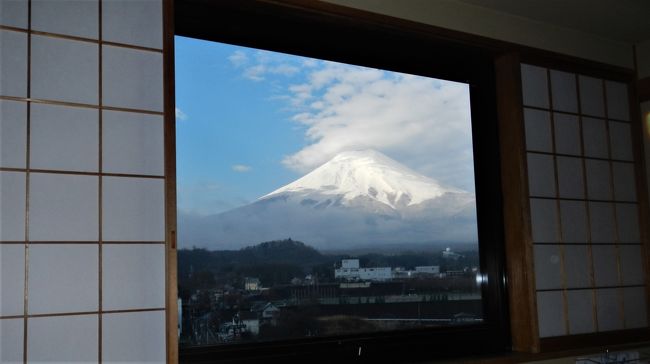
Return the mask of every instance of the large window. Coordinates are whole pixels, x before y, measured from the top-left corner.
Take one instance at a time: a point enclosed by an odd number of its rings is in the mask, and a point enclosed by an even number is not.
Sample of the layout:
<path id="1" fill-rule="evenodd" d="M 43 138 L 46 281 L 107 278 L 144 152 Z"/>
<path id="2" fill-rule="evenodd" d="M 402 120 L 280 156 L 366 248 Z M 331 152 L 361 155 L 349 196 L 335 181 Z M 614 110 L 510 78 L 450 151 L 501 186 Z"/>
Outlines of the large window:
<path id="1" fill-rule="evenodd" d="M 282 37 L 291 25 L 284 21 L 270 33 L 253 36 L 244 24 L 241 31 L 199 29 L 200 20 L 184 24 L 181 19 L 178 34 L 209 40 L 176 37 L 176 132 L 178 203 L 178 275 L 181 360 L 248 359 L 262 355 L 338 357 L 357 356 L 411 360 L 507 349 L 507 322 L 504 305 L 500 205 L 494 95 L 490 58 L 411 37 L 400 39 L 393 34 L 349 33 L 363 42 L 348 39 L 334 45 L 323 40 L 347 32 L 342 28 L 334 32 Z M 418 51 L 427 44 L 436 54 Z"/>
<path id="2" fill-rule="evenodd" d="M 181 345 L 218 345 L 369 332 L 480 323 L 483 319 L 481 295 L 469 86 L 465 84 L 179 37 L 176 41 L 177 128 L 179 255 L 179 284 L 181 303 Z"/>

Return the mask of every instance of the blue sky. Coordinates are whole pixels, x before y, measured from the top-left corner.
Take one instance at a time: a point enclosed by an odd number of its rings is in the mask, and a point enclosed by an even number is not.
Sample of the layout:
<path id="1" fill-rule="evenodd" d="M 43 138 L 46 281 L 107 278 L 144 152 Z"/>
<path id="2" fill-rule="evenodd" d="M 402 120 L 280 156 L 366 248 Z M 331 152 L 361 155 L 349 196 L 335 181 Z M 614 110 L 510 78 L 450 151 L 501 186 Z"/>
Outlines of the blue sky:
<path id="1" fill-rule="evenodd" d="M 177 172 L 178 184 L 178 207 L 186 213 L 209 214 L 225 211 L 252 201 L 298 178 L 342 151 L 369 148 L 376 149 L 416 170 L 445 184 L 473 192 L 473 179 L 468 86 L 461 84 L 335 63 L 180 37 L 176 37 Z"/>

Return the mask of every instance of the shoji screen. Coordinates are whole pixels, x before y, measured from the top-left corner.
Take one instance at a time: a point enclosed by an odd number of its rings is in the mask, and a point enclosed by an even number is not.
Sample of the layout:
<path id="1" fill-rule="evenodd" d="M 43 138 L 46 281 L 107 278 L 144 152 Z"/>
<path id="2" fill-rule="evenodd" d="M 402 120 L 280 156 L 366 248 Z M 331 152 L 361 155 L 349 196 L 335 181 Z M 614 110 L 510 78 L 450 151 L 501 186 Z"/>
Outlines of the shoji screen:
<path id="1" fill-rule="evenodd" d="M 641 226 L 635 171 L 629 98 L 627 84 L 523 64 L 521 68 L 530 204 L 540 338 L 648 327 L 644 251 L 640 232 Z"/>
<path id="2" fill-rule="evenodd" d="M 163 31 L 162 0 L 86 0 L 0 0 L 0 362 L 74 362 L 165 362 L 165 206 L 163 102 Z"/>

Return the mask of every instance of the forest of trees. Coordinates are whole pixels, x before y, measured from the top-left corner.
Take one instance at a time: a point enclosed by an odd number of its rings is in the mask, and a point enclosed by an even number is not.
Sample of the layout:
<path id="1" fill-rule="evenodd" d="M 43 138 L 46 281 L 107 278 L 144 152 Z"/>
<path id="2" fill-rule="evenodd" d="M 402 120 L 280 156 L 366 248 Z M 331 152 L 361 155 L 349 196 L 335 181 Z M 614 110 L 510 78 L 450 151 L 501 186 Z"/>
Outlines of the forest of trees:
<path id="1" fill-rule="evenodd" d="M 352 258 L 349 254 L 324 254 L 300 241 L 287 239 L 265 242 L 237 250 L 230 250 L 182 249 L 178 251 L 179 296 L 186 298 L 198 289 L 205 289 L 228 285 L 238 288 L 243 288 L 244 277 L 254 277 L 259 278 L 263 286 L 268 287 L 290 283 L 293 278 L 303 278 L 309 273 L 322 283 L 334 281 L 334 269 L 341 259 Z M 353 256 L 360 260 L 361 267 L 401 267 L 412 270 L 415 266 L 438 265 L 442 271 L 462 269 L 466 267 L 475 267 L 479 265 L 478 251 L 461 251 L 458 259 L 444 259 L 441 252 L 407 252 L 388 254 L 370 253 Z"/>

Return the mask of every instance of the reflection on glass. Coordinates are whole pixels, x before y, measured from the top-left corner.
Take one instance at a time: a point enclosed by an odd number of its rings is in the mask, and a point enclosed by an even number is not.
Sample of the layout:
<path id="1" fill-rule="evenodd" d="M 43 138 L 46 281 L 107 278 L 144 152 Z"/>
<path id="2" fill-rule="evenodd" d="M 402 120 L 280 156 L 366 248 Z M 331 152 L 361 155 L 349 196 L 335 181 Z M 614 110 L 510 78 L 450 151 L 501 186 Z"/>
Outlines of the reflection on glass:
<path id="1" fill-rule="evenodd" d="M 177 128 L 179 253 L 178 257 L 181 345 L 220 345 L 478 323 L 482 318 L 470 113 L 468 85 L 446 81 L 177 37 Z"/>

